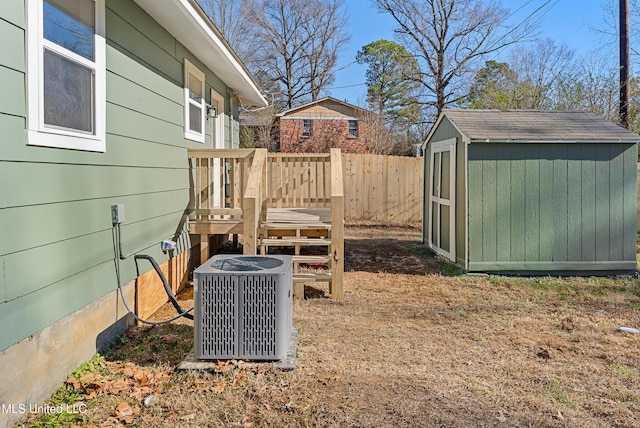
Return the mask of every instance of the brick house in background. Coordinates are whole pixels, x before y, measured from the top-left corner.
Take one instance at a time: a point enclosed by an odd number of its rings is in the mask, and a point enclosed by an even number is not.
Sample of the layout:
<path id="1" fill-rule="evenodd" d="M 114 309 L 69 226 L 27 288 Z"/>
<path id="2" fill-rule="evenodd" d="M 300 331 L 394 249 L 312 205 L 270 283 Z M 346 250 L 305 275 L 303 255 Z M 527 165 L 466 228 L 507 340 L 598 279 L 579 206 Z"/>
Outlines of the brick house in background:
<path id="1" fill-rule="evenodd" d="M 370 122 L 365 119 L 371 117 L 374 113 L 331 97 L 327 97 L 286 111 L 275 115 L 279 123 L 279 134 L 280 152 L 328 152 L 330 148 L 340 148 L 343 152 L 354 153 L 367 153 L 365 138 Z"/>

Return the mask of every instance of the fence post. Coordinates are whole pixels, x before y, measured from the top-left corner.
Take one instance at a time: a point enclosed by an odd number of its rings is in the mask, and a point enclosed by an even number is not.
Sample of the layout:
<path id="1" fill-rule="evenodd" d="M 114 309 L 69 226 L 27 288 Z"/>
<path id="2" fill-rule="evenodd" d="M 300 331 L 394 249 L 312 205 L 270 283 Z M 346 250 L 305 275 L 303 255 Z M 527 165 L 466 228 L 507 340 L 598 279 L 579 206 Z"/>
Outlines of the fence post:
<path id="1" fill-rule="evenodd" d="M 331 264 L 332 268 L 331 291 L 332 298 L 341 300 L 344 296 L 343 287 L 344 264 L 344 188 L 342 162 L 342 158 L 340 149 L 331 148 L 331 219 L 332 223 L 331 236 L 331 255 L 332 259 Z"/>

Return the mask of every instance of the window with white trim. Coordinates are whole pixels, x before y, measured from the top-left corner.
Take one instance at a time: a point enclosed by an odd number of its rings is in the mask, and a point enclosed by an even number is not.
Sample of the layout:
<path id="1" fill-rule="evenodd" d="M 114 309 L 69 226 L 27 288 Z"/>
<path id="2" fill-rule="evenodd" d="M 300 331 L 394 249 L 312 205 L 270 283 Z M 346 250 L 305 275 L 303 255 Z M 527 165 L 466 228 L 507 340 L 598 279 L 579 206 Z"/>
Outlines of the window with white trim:
<path id="1" fill-rule="evenodd" d="M 184 97 L 185 95 L 184 108 L 185 138 L 199 142 L 204 143 L 205 139 L 205 114 L 206 110 L 205 99 L 205 74 L 186 59 L 184 61 Z"/>
<path id="2" fill-rule="evenodd" d="M 32 145 L 105 152 L 105 123 L 106 85 L 104 25 L 105 17 L 104 0 L 28 0 L 28 64 L 27 68 L 28 100 L 28 144 Z"/>

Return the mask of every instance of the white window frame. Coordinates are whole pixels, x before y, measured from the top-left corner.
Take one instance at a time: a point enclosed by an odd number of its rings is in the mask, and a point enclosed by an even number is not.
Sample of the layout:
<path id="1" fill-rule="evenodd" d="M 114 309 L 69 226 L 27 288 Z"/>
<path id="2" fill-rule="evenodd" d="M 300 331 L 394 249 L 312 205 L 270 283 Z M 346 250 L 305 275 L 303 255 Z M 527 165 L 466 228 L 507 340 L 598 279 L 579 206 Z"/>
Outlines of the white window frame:
<path id="1" fill-rule="evenodd" d="M 185 58 L 184 61 L 184 137 L 187 139 L 202 143 L 205 143 L 205 119 L 206 111 L 205 88 L 205 74 L 193 64 Z M 201 81 L 201 87 L 202 99 L 199 103 L 189 97 L 189 75 L 192 74 Z M 195 132 L 190 129 L 190 105 L 197 106 L 200 110 L 202 127 L 201 132 Z"/>
<path id="2" fill-rule="evenodd" d="M 44 38 L 43 27 L 44 23 L 43 0 L 27 0 L 27 93 L 28 100 L 27 115 L 27 144 L 29 145 L 99 152 L 106 152 L 106 53 L 105 30 L 105 0 L 94 0 L 95 12 L 94 61 L 89 60 L 63 47 Z M 52 52 L 93 70 L 94 74 L 94 132 L 90 134 L 85 132 L 59 128 L 45 125 L 44 120 L 44 63 L 43 56 L 45 47 Z"/>

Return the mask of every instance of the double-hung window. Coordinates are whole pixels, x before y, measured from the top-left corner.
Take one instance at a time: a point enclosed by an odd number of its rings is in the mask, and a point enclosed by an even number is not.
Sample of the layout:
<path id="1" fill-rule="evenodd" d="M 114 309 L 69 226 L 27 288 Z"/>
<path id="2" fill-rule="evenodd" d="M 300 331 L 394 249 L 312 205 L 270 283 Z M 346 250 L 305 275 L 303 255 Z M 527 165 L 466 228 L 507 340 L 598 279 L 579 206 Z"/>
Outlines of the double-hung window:
<path id="1" fill-rule="evenodd" d="M 349 120 L 348 125 L 348 137 L 352 138 L 356 138 L 359 136 L 358 125 L 358 121 L 356 120 Z"/>
<path id="2" fill-rule="evenodd" d="M 308 119 L 303 119 L 302 122 L 302 135 L 305 137 L 311 137 L 313 134 L 313 124 L 312 120 Z"/>
<path id="3" fill-rule="evenodd" d="M 185 109 L 184 113 L 185 117 L 184 121 L 185 125 L 185 138 L 199 142 L 204 143 L 205 139 L 205 113 L 206 109 L 205 100 L 205 74 L 186 59 L 184 61 L 184 99 Z"/>
<path id="4" fill-rule="evenodd" d="M 33 145 L 105 152 L 105 123 L 106 85 L 104 25 L 105 15 L 104 0 L 28 0 L 28 144 Z"/>

